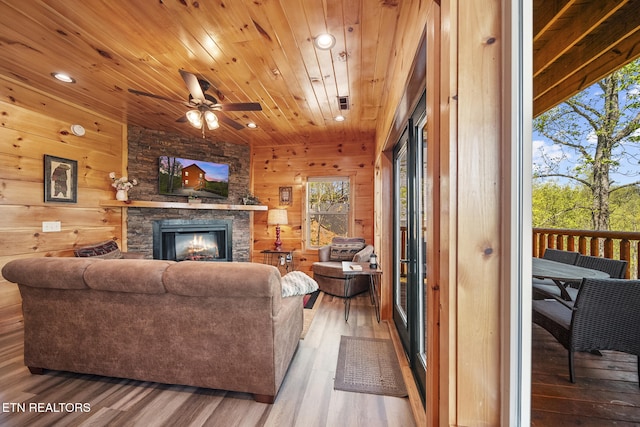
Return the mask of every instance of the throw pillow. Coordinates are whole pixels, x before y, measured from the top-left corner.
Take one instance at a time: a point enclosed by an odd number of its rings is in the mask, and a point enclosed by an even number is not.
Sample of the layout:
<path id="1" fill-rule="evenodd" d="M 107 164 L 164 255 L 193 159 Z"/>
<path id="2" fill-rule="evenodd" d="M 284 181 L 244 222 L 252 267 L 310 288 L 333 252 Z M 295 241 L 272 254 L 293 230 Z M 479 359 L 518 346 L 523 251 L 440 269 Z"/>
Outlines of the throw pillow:
<path id="1" fill-rule="evenodd" d="M 114 240 L 108 240 L 95 244 L 74 249 L 74 253 L 76 257 L 94 257 L 106 259 L 119 259 L 123 257 L 121 252 L 117 244 Z"/>
<path id="2" fill-rule="evenodd" d="M 365 247 L 365 238 L 333 238 L 330 249 L 330 261 L 352 261 L 354 256 Z"/>
<path id="3" fill-rule="evenodd" d="M 304 273 L 299 271 L 291 271 L 281 278 L 282 290 L 282 297 L 287 297 L 299 295 L 303 295 L 314 292 L 319 289 L 316 281 Z"/>

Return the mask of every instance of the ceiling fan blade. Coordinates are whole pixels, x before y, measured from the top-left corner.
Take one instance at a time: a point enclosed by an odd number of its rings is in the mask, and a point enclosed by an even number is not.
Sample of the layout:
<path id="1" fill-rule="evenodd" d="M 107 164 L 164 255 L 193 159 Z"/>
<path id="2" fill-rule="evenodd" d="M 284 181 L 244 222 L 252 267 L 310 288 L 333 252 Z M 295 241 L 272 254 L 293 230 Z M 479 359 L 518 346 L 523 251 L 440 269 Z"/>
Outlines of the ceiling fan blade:
<path id="1" fill-rule="evenodd" d="M 244 126 L 229 118 L 221 114 L 218 114 L 219 121 L 223 122 L 227 125 L 232 127 L 237 130 L 241 130 L 244 129 Z"/>
<path id="2" fill-rule="evenodd" d="M 197 104 L 201 104 L 205 102 L 205 96 L 203 91 L 197 78 L 194 74 L 187 72 L 183 70 L 179 70 L 180 73 L 193 99 Z"/>
<path id="3" fill-rule="evenodd" d="M 176 122 L 183 123 L 188 121 L 186 115 L 181 115 L 177 120 L 176 118 Z"/>
<path id="4" fill-rule="evenodd" d="M 219 104 L 215 107 L 219 107 L 220 111 L 262 111 L 262 107 L 261 107 L 260 103 L 227 103 L 225 104 Z"/>
<path id="5" fill-rule="evenodd" d="M 184 101 L 167 98 L 162 96 L 149 93 L 133 89 L 128 89 L 129 92 L 136 95 L 141 96 L 145 96 L 153 98 L 167 101 L 172 102 L 177 102 L 184 103 Z"/>

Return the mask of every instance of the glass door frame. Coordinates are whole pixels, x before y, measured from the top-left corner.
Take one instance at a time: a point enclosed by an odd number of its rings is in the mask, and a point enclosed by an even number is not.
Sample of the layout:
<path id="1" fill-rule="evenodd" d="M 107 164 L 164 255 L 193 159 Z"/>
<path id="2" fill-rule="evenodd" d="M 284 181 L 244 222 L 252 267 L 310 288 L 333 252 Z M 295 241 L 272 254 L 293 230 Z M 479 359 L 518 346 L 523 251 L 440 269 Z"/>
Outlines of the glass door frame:
<path id="1" fill-rule="evenodd" d="M 426 178 L 424 171 L 424 144 L 426 121 L 426 95 L 423 93 L 407 125 L 394 150 L 393 162 L 394 166 L 394 257 L 393 318 L 424 405 L 426 394 L 426 356 L 423 350 L 426 348 L 426 297 L 425 286 L 426 268 L 425 237 L 422 232 L 423 228 L 422 221 L 428 199 L 424 193 L 425 189 L 424 182 Z M 401 200 L 401 175 L 398 169 L 398 159 L 406 153 L 407 206 L 406 231 L 406 260 L 401 258 L 402 243 L 400 218 Z M 406 313 L 402 312 L 398 302 L 400 287 L 400 271 L 403 263 L 406 267 Z"/>

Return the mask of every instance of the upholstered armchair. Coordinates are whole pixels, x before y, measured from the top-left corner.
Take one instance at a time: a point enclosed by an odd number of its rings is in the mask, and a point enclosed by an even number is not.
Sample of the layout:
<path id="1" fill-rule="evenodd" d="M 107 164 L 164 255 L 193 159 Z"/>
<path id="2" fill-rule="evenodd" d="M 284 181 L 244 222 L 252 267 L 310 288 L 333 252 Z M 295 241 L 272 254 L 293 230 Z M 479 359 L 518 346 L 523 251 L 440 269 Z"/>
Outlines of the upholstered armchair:
<path id="1" fill-rule="evenodd" d="M 367 245 L 364 238 L 356 237 L 350 238 L 338 237 L 334 237 L 331 244 L 319 248 L 318 253 L 319 261 L 312 265 L 313 276 L 318 284 L 320 290 L 326 293 L 340 297 L 345 297 L 345 277 L 342 271 L 342 261 L 361 262 L 369 262 L 369 259 L 374 249 L 372 245 Z M 358 276 L 351 281 L 348 297 L 361 293 L 369 289 L 369 280 L 368 276 Z"/>

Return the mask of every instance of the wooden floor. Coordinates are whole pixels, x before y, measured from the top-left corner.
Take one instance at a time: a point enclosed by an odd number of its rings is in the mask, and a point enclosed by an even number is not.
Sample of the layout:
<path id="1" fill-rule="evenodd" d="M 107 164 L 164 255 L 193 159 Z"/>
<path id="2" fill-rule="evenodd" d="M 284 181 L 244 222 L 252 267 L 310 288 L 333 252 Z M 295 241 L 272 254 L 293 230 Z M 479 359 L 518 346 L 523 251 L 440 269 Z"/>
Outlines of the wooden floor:
<path id="1" fill-rule="evenodd" d="M 569 383 L 568 359 L 567 352 L 547 331 L 534 324 L 532 344 L 532 390 L 531 401 L 532 409 L 531 418 L 533 426 L 640 426 L 640 389 L 638 383 L 637 357 L 613 351 L 602 351 L 603 357 L 586 353 L 576 353 L 574 357 L 576 384 Z"/>
<path id="2" fill-rule="evenodd" d="M 23 364 L 23 333 L 21 324 L 0 330 L 0 426 L 122 426 L 305 426 L 395 426 L 410 427 L 415 425 L 409 399 L 332 390 L 341 335 L 383 338 L 390 338 L 388 327 L 384 322 L 377 324 L 367 293 L 353 299 L 349 321 L 345 322 L 342 300 L 325 295 L 315 315 L 309 331 L 300 343 L 274 405 L 255 403 L 249 395 L 222 391 L 49 371 L 42 375 L 31 375 Z M 29 406 L 39 403 L 43 406 Z"/>

